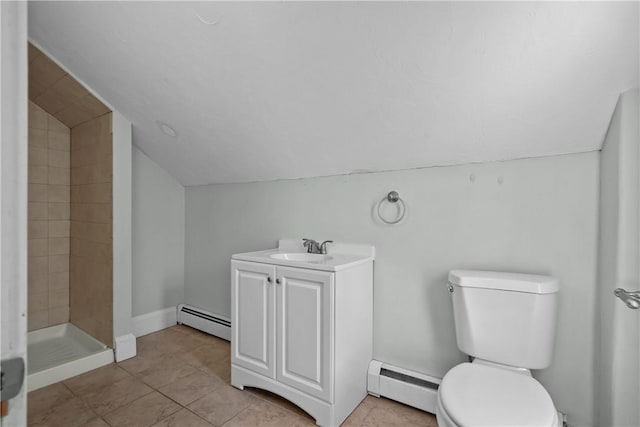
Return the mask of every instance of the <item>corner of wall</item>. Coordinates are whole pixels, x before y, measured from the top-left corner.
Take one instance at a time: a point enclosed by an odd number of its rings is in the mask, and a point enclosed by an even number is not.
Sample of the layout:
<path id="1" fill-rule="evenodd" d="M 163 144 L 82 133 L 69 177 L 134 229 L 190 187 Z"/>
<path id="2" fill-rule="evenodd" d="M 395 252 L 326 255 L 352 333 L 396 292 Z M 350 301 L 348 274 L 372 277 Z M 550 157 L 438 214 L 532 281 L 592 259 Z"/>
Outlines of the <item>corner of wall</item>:
<path id="1" fill-rule="evenodd" d="M 132 304 L 132 240 L 131 236 L 132 228 L 132 146 L 131 123 L 124 118 L 120 113 L 114 110 L 112 123 L 113 137 L 113 282 L 114 338 L 129 334 L 131 330 Z"/>
<path id="2" fill-rule="evenodd" d="M 185 286 L 185 258 L 186 192 L 184 186 L 140 149 L 133 147 L 133 175 L 132 182 L 134 195 L 132 216 L 133 220 L 133 298 L 132 313 L 136 319 L 167 309 L 167 306 L 174 307 L 184 302 Z"/>

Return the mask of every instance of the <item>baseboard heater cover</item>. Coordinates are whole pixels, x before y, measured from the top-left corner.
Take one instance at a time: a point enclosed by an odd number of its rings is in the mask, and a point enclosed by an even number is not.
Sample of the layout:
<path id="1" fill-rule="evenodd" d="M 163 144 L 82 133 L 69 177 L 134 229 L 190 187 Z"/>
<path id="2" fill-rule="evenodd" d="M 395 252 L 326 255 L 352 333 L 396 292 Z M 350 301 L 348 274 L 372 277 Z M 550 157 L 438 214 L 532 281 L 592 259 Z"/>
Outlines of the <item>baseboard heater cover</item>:
<path id="1" fill-rule="evenodd" d="M 231 338 L 231 323 L 229 318 L 225 316 L 209 312 L 200 308 L 185 304 L 180 304 L 177 308 L 177 322 L 194 328 L 229 341 Z"/>
<path id="2" fill-rule="evenodd" d="M 434 414 L 435 414 L 437 403 L 437 392 L 441 379 L 381 362 L 382 361 L 372 360 L 369 365 L 368 378 L 368 393 L 378 397 L 382 396 Z"/>

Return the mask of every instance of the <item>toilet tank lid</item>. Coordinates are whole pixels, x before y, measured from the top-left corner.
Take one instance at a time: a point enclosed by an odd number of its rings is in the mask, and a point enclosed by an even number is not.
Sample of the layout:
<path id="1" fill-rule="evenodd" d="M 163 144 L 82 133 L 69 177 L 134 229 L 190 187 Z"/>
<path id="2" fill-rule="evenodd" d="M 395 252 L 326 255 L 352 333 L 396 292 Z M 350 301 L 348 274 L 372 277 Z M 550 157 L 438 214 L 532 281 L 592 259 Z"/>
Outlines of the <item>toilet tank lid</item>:
<path id="1" fill-rule="evenodd" d="M 557 279 L 551 276 L 528 274 L 473 270 L 452 270 L 449 274 L 448 279 L 450 283 L 463 287 L 469 287 L 500 290 L 518 292 L 540 294 L 546 294 L 557 293 L 559 290 L 559 284 Z"/>

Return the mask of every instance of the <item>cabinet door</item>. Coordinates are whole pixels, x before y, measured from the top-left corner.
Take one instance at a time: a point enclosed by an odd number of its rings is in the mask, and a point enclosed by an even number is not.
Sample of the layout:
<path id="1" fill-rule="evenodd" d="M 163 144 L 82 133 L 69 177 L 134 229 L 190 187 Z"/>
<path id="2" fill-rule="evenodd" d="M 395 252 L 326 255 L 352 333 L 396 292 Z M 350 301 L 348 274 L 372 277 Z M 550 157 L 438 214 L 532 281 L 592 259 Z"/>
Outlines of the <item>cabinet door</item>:
<path id="1" fill-rule="evenodd" d="M 330 402 L 333 397 L 331 382 L 333 365 L 333 297 L 334 273 L 282 267 L 277 267 L 277 276 L 280 283 L 276 284 L 277 330 L 277 368 L 276 377 L 278 381 Z"/>
<path id="2" fill-rule="evenodd" d="M 232 363 L 269 377 L 275 378 L 275 349 L 274 320 L 275 306 L 274 293 L 275 267 L 269 265 L 231 260 L 232 280 L 231 300 L 232 334 L 231 344 L 232 350 L 231 359 Z"/>

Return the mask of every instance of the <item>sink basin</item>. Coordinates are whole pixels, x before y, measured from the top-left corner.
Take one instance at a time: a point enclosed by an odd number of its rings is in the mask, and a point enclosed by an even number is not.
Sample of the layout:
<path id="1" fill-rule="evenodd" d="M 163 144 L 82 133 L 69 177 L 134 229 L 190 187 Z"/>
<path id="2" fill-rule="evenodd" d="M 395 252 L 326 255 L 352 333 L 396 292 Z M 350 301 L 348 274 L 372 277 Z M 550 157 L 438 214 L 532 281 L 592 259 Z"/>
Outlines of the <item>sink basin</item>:
<path id="1" fill-rule="evenodd" d="M 301 253 L 276 253 L 269 256 L 274 259 L 292 261 L 311 263 L 322 263 L 334 258 L 330 256 L 323 254 Z"/>

